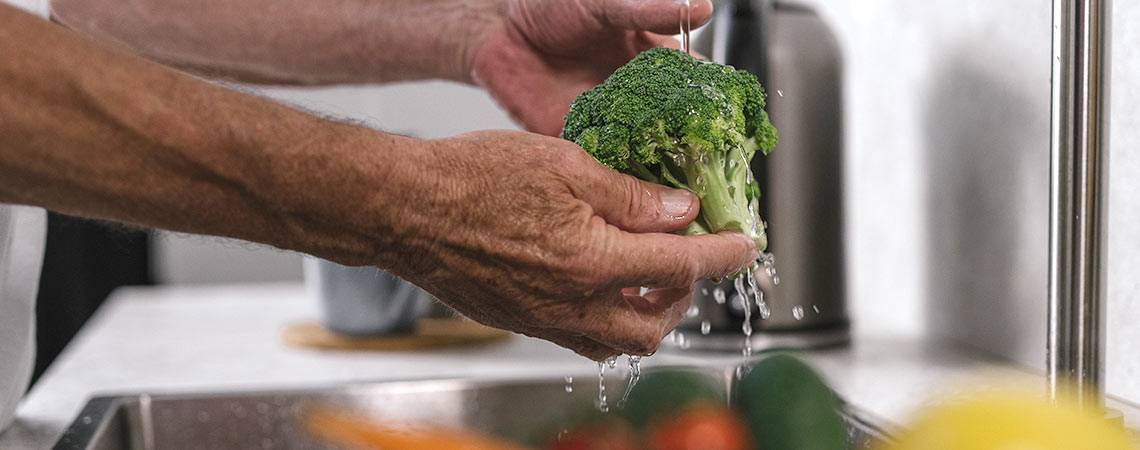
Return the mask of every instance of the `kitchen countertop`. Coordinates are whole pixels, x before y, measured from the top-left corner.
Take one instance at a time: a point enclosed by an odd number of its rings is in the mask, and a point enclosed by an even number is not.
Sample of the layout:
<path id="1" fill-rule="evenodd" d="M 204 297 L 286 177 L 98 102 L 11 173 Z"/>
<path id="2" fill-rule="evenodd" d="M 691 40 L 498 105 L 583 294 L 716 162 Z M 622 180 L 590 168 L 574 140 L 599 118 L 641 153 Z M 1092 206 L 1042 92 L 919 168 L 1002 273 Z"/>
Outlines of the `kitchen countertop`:
<path id="1" fill-rule="evenodd" d="M 329 352 L 287 347 L 279 338 L 285 324 L 316 318 L 316 306 L 299 283 L 190 287 L 129 288 L 117 291 L 31 390 L 19 408 L 15 425 L 0 436 L 0 449 L 50 448 L 92 394 L 141 391 L 160 392 L 308 387 L 392 379 L 470 377 L 491 378 L 596 374 L 596 364 L 544 341 L 518 336 L 488 346 L 407 353 Z M 1041 379 L 998 360 L 958 347 L 904 337 L 858 335 L 850 347 L 804 352 L 804 356 L 820 369 L 843 398 L 874 415 L 893 423 L 902 423 L 911 412 L 938 397 L 972 386 L 1006 383 L 1040 387 Z M 695 355 L 664 352 L 646 360 L 646 364 L 732 364 L 740 361 L 740 355 Z M 1127 410 L 1129 422 L 1138 416 Z"/>

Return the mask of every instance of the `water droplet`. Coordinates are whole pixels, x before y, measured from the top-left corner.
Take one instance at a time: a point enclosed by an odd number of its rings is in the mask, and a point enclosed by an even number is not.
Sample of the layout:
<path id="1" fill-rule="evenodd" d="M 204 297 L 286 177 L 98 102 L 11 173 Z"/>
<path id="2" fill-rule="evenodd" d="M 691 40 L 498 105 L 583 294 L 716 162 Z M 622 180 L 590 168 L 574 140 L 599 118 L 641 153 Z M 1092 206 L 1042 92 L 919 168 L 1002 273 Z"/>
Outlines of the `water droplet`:
<path id="1" fill-rule="evenodd" d="M 608 358 L 605 360 L 607 367 L 610 369 L 615 369 L 616 367 L 617 356 L 612 356 Z"/>
<path id="2" fill-rule="evenodd" d="M 708 320 L 704 320 L 701 322 L 701 326 L 700 331 L 702 335 L 706 335 L 710 334 L 711 330 L 711 322 Z"/>
<path id="3" fill-rule="evenodd" d="M 820 309 L 817 305 L 813 305 L 812 307 L 814 312 L 817 314 L 820 314 Z"/>
<path id="4" fill-rule="evenodd" d="M 709 295 L 709 291 L 707 288 L 703 287 L 701 289 L 701 293 L 703 296 L 707 296 Z"/>
<path id="5" fill-rule="evenodd" d="M 565 380 L 565 384 L 564 389 L 566 393 L 572 393 L 573 391 L 573 377 L 571 376 L 567 376 L 563 379 Z"/>
<path id="6" fill-rule="evenodd" d="M 700 310 L 698 306 L 696 304 L 692 304 L 688 309 L 686 312 L 686 317 L 688 318 L 692 318 L 697 316 L 700 314 Z"/>
<path id="7" fill-rule="evenodd" d="M 755 268 L 753 267 L 745 271 L 745 277 L 751 290 L 752 296 L 758 309 L 761 319 L 767 319 L 770 317 L 771 313 L 770 309 L 764 299 L 764 292 L 759 287 L 755 277 Z"/>
<path id="8" fill-rule="evenodd" d="M 716 287 L 713 292 L 714 301 L 718 304 L 722 305 L 726 303 L 726 294 L 723 288 L 719 287 Z"/>
<path id="9" fill-rule="evenodd" d="M 777 94 L 779 97 L 783 97 L 784 96 L 782 90 L 778 89 L 777 90 Z"/>
<path id="10" fill-rule="evenodd" d="M 792 313 L 793 317 L 797 320 L 802 320 L 804 316 L 804 311 L 802 307 L 802 306 L 797 305 L 792 308 Z"/>

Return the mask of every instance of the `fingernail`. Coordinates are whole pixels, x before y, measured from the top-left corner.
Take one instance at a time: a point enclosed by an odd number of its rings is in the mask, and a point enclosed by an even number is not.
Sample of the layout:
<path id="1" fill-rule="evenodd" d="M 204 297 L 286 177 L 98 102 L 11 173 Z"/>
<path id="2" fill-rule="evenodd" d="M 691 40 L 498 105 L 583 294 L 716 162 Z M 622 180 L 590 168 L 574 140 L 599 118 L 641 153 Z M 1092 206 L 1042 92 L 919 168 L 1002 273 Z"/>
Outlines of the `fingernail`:
<path id="1" fill-rule="evenodd" d="M 660 198 L 663 212 L 667 215 L 674 218 L 678 218 L 686 216 L 692 209 L 695 198 L 693 194 L 685 190 L 671 189 L 661 189 Z"/>

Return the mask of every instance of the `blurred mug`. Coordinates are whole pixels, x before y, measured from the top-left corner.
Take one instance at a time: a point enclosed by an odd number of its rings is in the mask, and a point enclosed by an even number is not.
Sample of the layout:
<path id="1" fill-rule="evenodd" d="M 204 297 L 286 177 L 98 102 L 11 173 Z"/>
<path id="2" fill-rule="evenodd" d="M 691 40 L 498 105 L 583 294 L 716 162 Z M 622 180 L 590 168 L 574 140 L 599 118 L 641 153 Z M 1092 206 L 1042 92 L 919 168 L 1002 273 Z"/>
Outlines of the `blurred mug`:
<path id="1" fill-rule="evenodd" d="M 416 286 L 393 275 L 370 266 L 350 267 L 307 256 L 304 261 L 304 274 L 308 291 L 319 302 L 322 326 L 331 331 L 348 336 L 370 336 L 409 333 L 413 331 L 417 320 L 427 315 L 433 302 L 432 296 Z"/>

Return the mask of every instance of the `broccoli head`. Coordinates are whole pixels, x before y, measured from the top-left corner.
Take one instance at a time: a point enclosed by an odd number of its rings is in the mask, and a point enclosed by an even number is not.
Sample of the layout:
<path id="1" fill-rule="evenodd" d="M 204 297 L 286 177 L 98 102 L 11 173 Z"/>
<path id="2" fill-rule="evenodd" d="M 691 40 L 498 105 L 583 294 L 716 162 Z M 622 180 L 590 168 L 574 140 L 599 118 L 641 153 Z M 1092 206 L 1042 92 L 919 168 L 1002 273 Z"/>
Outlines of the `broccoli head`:
<path id="1" fill-rule="evenodd" d="M 691 191 L 701 200 L 700 216 L 685 230 L 686 234 L 714 233 L 726 230 L 742 232 L 752 238 L 761 252 L 767 248 L 767 240 L 762 222 L 758 214 L 759 187 L 753 177 L 750 164 L 757 150 L 766 156 L 776 144 L 777 136 L 765 110 L 765 92 L 754 75 L 729 66 L 698 60 L 674 49 L 656 48 L 642 53 L 616 71 L 603 83 L 577 97 L 565 119 L 562 138 L 575 142 L 604 165 L 645 180 Z"/>

